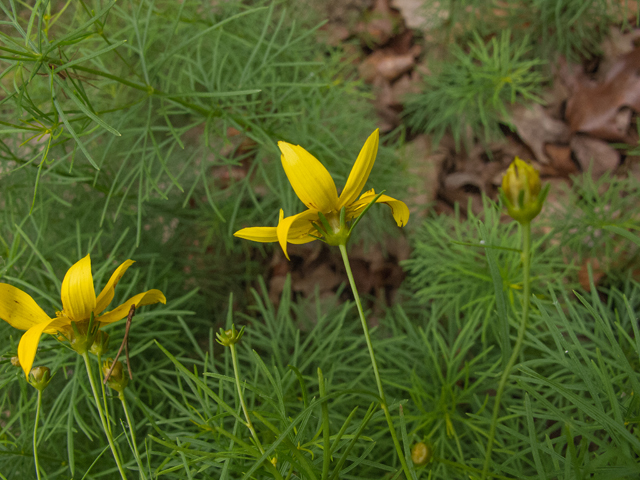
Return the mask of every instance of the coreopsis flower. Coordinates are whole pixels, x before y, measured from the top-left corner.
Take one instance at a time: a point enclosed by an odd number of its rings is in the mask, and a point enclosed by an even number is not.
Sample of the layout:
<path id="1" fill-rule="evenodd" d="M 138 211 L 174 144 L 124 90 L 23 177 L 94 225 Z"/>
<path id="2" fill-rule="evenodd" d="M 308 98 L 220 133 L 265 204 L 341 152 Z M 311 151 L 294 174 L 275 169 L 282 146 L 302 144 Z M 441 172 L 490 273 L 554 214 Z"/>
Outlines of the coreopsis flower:
<path id="1" fill-rule="evenodd" d="M 548 186 L 542 189 L 538 171 L 533 167 L 522 160 L 517 156 L 509 167 L 502 180 L 502 198 L 507 208 L 508 214 L 515 220 L 521 223 L 529 222 L 539 214 L 541 210 L 548 191 Z"/>
<path id="2" fill-rule="evenodd" d="M 319 239 L 318 234 L 331 245 L 346 244 L 350 231 L 345 230 L 345 223 L 359 217 L 371 202 L 387 204 L 391 208 L 393 216 L 398 226 L 405 226 L 409 218 L 409 211 L 405 203 L 388 196 L 376 194 L 373 189 L 360 195 L 370 174 L 376 158 L 379 140 L 379 133 L 377 129 L 366 141 L 350 173 L 344 188 L 339 196 L 334 181 L 325 167 L 312 155 L 300 146 L 293 145 L 282 141 L 278 142 L 281 153 L 282 165 L 294 191 L 307 208 L 304 212 L 288 217 L 280 209 L 280 218 L 277 227 L 250 227 L 237 231 L 234 236 L 258 242 L 279 242 L 288 259 L 287 243 L 298 244 L 307 243 Z M 344 216 L 341 221 L 341 210 L 344 210 Z"/>
<path id="3" fill-rule="evenodd" d="M 87 255 L 68 270 L 63 280 L 61 290 L 62 311 L 56 312 L 56 316 L 51 318 L 40 308 L 30 295 L 11 285 L 0 283 L 0 317 L 14 327 L 26 331 L 21 338 L 18 348 L 19 363 L 27 376 L 30 371 L 34 360 L 41 335 L 45 333 L 62 336 L 76 342 L 79 331 L 91 335 L 87 331 L 90 319 L 93 315 L 95 326 L 113 323 L 126 317 L 132 305 L 139 306 L 153 304 L 158 302 L 166 303 L 166 299 L 162 292 L 154 289 L 135 295 L 116 308 L 108 312 L 102 313 L 113 299 L 115 287 L 126 271 L 135 262 L 131 260 L 124 261 L 114 272 L 100 294 L 96 296 L 92 278 L 90 256 Z M 85 350 L 91 347 L 92 338 L 85 346 Z"/>

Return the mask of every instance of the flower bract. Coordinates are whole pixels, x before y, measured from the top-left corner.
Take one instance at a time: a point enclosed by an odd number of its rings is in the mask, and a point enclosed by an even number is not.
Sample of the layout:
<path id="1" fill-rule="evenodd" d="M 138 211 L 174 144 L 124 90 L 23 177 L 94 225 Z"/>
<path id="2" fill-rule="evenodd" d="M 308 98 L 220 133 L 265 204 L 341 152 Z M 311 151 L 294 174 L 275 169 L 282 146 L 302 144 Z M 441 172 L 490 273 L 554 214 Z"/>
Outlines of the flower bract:
<path id="1" fill-rule="evenodd" d="M 51 319 L 30 295 L 11 285 L 0 283 L 0 317 L 14 327 L 26 331 L 21 338 L 18 348 L 19 363 L 27 376 L 31 369 L 42 333 L 59 334 L 69 338 L 73 332 L 73 326 L 87 326 L 92 313 L 97 324 L 103 325 L 118 321 L 126 317 L 132 305 L 139 306 L 153 304 L 158 302 L 166 303 L 166 298 L 161 291 L 154 289 L 135 295 L 111 311 L 102 313 L 113 299 L 116 286 L 126 271 L 135 261 L 127 260 L 118 267 L 100 293 L 96 296 L 92 277 L 90 256 L 87 255 L 68 270 L 63 280 L 61 288 L 61 298 L 63 309 Z"/>
<path id="2" fill-rule="evenodd" d="M 300 146 L 293 145 L 282 141 L 278 142 L 281 153 L 282 165 L 294 191 L 308 209 L 296 215 L 286 217 L 281 209 L 278 227 L 250 227 L 237 231 L 234 236 L 258 242 L 279 242 L 288 259 L 287 243 L 298 244 L 308 243 L 319 238 L 316 226 L 320 225 L 320 214 L 324 215 L 336 234 L 340 227 L 340 212 L 344 207 L 347 222 L 358 217 L 377 195 L 373 189 L 361 194 L 375 162 L 379 141 L 379 133 L 377 129 L 369 137 L 361 150 L 349 175 L 345 186 L 340 195 L 330 174 L 320 161 Z M 383 194 L 377 198 L 376 203 L 385 203 L 391 208 L 393 216 L 398 226 L 403 227 L 409 220 L 409 210 L 405 203 Z"/>

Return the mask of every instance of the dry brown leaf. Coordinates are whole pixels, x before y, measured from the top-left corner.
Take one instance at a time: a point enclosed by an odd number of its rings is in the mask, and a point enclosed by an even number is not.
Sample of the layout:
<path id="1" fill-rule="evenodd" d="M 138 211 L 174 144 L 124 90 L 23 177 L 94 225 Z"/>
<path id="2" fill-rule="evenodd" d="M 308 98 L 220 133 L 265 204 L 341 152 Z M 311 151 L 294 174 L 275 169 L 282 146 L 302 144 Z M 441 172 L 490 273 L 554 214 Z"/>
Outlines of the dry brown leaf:
<path id="1" fill-rule="evenodd" d="M 423 0 L 391 0 L 391 5 L 400 12 L 408 28 L 415 29 L 420 29 L 424 31 L 431 30 L 442 25 L 449 17 L 449 12 L 447 8 L 443 8 L 441 2 L 426 2 Z"/>
<path id="2" fill-rule="evenodd" d="M 620 110 L 626 106 L 640 113 L 640 47 L 620 57 L 609 69 L 601 82 L 595 82 L 588 79 L 580 72 L 573 74 L 574 79 L 569 79 L 569 84 L 574 86 L 574 90 L 567 103 L 566 117 L 572 132 L 582 132 L 605 140 L 629 142 L 629 126 L 630 116 L 626 114 L 620 115 Z"/>
<path id="3" fill-rule="evenodd" d="M 549 170 L 541 169 L 541 174 L 566 177 L 579 172 L 577 165 L 574 162 L 571 157 L 571 148 L 567 145 L 545 144 L 544 148 L 545 152 L 550 160 Z"/>
<path id="4" fill-rule="evenodd" d="M 591 173 L 594 178 L 598 178 L 608 171 L 612 171 L 616 169 L 620 162 L 620 153 L 605 141 L 595 138 L 583 135 L 575 135 L 571 140 L 570 145 L 583 171 L 587 171 L 591 168 Z"/>
<path id="5" fill-rule="evenodd" d="M 555 119 L 550 116 L 541 105 L 536 104 L 529 108 L 522 105 L 516 105 L 512 110 L 511 121 L 515 126 L 518 134 L 521 139 L 532 151 L 539 162 L 544 164 L 548 164 L 552 161 L 547 155 L 544 148 L 545 143 L 568 143 L 570 135 L 569 129 L 565 123 Z"/>
<path id="6" fill-rule="evenodd" d="M 376 45 L 381 46 L 387 43 L 401 24 L 401 19 L 398 13 L 390 8 L 388 0 L 376 0 L 373 9 L 365 14 L 363 21 L 356 26 L 356 32 L 368 46 Z"/>
<path id="7" fill-rule="evenodd" d="M 415 56 L 414 51 L 401 55 L 396 54 L 388 50 L 385 49 L 381 50 L 377 50 L 367 57 L 359 67 L 359 72 L 364 81 L 371 84 L 377 77 L 381 77 L 388 81 L 392 81 L 410 70 L 415 65 Z"/>

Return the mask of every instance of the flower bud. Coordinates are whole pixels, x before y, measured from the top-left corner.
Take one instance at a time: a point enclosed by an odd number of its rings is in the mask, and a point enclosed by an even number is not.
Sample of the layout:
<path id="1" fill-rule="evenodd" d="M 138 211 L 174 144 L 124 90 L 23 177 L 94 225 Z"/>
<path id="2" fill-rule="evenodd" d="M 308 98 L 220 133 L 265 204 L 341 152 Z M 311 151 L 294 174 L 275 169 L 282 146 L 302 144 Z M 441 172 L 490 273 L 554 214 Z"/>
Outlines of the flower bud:
<path id="1" fill-rule="evenodd" d="M 432 458 L 433 454 L 432 448 L 424 442 L 419 442 L 414 445 L 411 450 L 411 457 L 414 464 L 420 466 L 427 464 Z"/>
<path id="2" fill-rule="evenodd" d="M 105 331 L 99 330 L 96 334 L 93 343 L 90 348 L 90 352 L 97 356 L 101 356 L 105 354 L 108 350 L 109 343 L 110 337 Z"/>
<path id="3" fill-rule="evenodd" d="M 89 330 L 88 322 L 79 322 L 71 321 L 71 329 L 68 335 L 70 347 L 81 355 L 89 351 L 94 341 L 95 333 L 93 336 Z"/>
<path id="4" fill-rule="evenodd" d="M 20 361 L 18 356 L 12 356 L 10 362 L 11 360 L 11 364 L 15 367 L 21 367 Z"/>
<path id="5" fill-rule="evenodd" d="M 542 189 L 539 174 L 537 170 L 519 158 L 517 156 L 509 167 L 502 180 L 502 198 L 507 208 L 508 214 L 515 220 L 521 223 L 525 223 L 529 222 L 539 214 L 541 210 L 548 191 L 548 187 Z"/>
<path id="6" fill-rule="evenodd" d="M 232 325 L 231 329 L 225 331 L 221 328 L 219 333 L 216 334 L 218 343 L 224 346 L 231 347 L 229 346 L 236 344 L 240 340 L 244 333 L 244 326 L 238 331 L 236 330 L 235 325 Z"/>
<path id="7" fill-rule="evenodd" d="M 127 386 L 129 380 L 121 362 L 117 361 L 107 380 L 107 386 L 121 394 Z M 113 364 L 113 360 L 109 359 L 104 361 L 102 365 L 103 376 L 107 376 Z"/>
<path id="8" fill-rule="evenodd" d="M 28 382 L 35 388 L 40 391 L 44 390 L 47 386 L 51 380 L 51 376 L 50 369 L 45 366 L 39 366 L 31 369 L 28 379 Z"/>

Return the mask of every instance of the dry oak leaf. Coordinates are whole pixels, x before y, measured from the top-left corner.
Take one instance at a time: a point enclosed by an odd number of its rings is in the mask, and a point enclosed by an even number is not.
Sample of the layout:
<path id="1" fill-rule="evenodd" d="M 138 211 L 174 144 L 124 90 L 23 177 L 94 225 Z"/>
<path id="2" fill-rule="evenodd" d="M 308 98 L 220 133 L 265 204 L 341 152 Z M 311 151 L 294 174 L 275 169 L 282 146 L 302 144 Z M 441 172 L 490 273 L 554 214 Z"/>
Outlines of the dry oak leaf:
<path id="1" fill-rule="evenodd" d="M 415 58 L 420 52 L 419 46 L 414 46 L 408 53 L 399 55 L 387 49 L 377 50 L 367 57 L 359 67 L 359 72 L 364 81 L 371 84 L 377 77 L 381 77 L 388 81 L 392 81 L 408 71 L 415 65 Z"/>
<path id="2" fill-rule="evenodd" d="M 570 135 L 569 129 L 565 123 L 551 117 L 540 104 L 535 104 L 531 107 L 520 105 L 515 105 L 512 110 L 511 120 L 515 127 L 520 138 L 532 151 L 537 160 L 543 164 L 548 164 L 552 163 L 551 159 L 548 157 L 544 147 L 548 143 L 568 143 Z"/>
<path id="3" fill-rule="evenodd" d="M 606 140 L 628 142 L 630 138 L 629 134 L 630 112 L 625 112 L 625 107 L 629 107 L 636 112 L 640 112 L 640 47 L 620 57 L 611 67 L 604 77 L 603 81 L 597 83 L 588 79 L 582 74 L 576 74 L 572 81 L 574 88 L 573 95 L 567 100 L 566 117 L 572 132 L 582 132 Z"/>
<path id="4" fill-rule="evenodd" d="M 583 135 L 575 135 L 571 140 L 570 146 L 574 153 L 583 171 L 591 171 L 593 178 L 598 178 L 608 171 L 612 171 L 616 169 L 620 162 L 620 152 L 615 149 L 605 141 L 595 138 Z"/>

